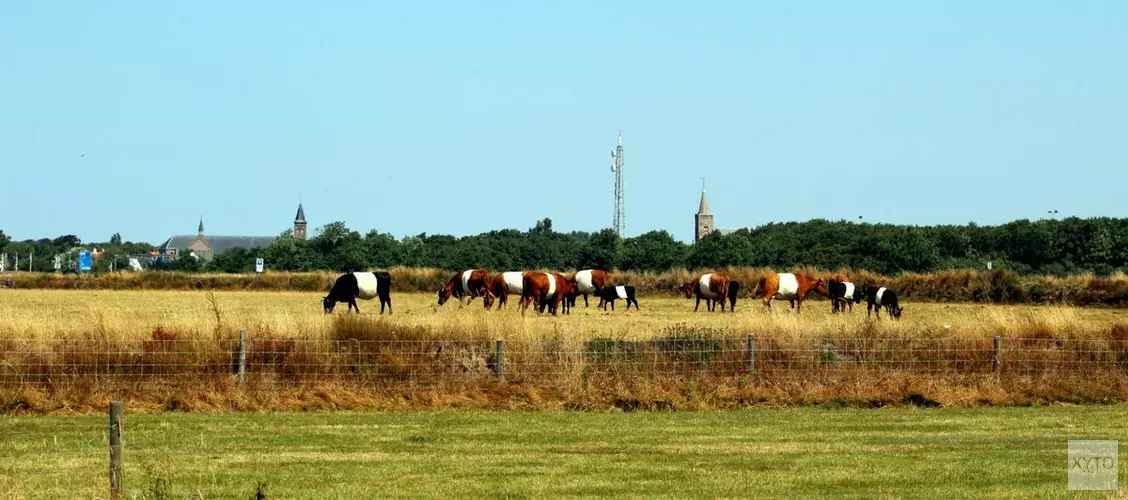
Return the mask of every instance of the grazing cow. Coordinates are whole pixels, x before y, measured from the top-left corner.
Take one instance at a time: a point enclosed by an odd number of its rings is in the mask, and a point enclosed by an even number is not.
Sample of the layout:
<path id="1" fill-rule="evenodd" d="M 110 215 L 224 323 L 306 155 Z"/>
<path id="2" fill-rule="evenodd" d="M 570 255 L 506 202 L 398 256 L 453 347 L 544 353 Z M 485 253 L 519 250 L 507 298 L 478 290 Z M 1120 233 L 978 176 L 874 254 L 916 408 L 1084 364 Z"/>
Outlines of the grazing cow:
<path id="1" fill-rule="evenodd" d="M 832 303 L 832 313 L 844 311 L 846 307 L 852 312 L 852 305 L 856 303 L 860 303 L 864 297 L 862 289 L 851 282 L 832 278 L 828 283 L 827 290 Z"/>
<path id="2" fill-rule="evenodd" d="M 895 292 L 884 287 L 878 287 L 870 286 L 866 288 L 865 294 L 867 301 L 867 317 L 870 315 L 871 311 L 880 319 L 880 311 L 882 307 L 886 308 L 890 316 L 895 319 L 900 319 L 903 309 L 898 303 L 898 298 Z"/>
<path id="3" fill-rule="evenodd" d="M 540 272 L 523 272 L 522 297 L 520 303 L 520 308 L 523 316 L 531 303 L 538 313 L 543 313 L 546 307 L 555 317 L 563 304 L 563 313 L 568 314 L 567 295 L 574 292 L 571 282 L 558 273 Z"/>
<path id="4" fill-rule="evenodd" d="M 770 273 L 761 277 L 757 285 L 749 295 L 754 296 L 758 290 L 763 290 L 763 305 L 770 309 L 772 299 L 783 299 L 788 301 L 792 308 L 795 308 L 797 312 L 801 311 L 801 303 L 812 290 L 827 296 L 825 281 L 813 277 L 788 273 Z"/>
<path id="5" fill-rule="evenodd" d="M 490 276 L 487 270 L 468 270 L 455 274 L 443 287 L 438 290 L 438 305 L 442 305 L 453 296 L 459 299 L 461 304 L 464 298 L 468 295 L 470 301 L 479 296 L 485 297 L 489 294 L 488 287 L 490 280 Z M 488 303 L 485 307 L 489 307 Z"/>
<path id="6" fill-rule="evenodd" d="M 714 311 L 716 304 L 720 303 L 721 311 L 725 311 L 725 301 L 728 296 L 729 279 L 722 273 L 708 273 L 697 276 L 694 280 L 681 285 L 679 289 L 687 299 L 696 297 L 694 312 L 698 310 L 701 300 L 705 298 L 708 311 Z"/>
<path id="7" fill-rule="evenodd" d="M 486 308 L 492 307 L 494 300 L 497 299 L 497 309 L 502 309 L 507 303 L 507 297 L 511 294 L 522 295 L 523 285 L 523 273 L 519 271 L 515 272 L 505 272 L 494 275 L 490 283 L 489 292 L 484 299 L 486 302 Z"/>
<path id="8" fill-rule="evenodd" d="M 604 311 L 609 303 L 611 306 L 611 310 L 615 311 L 615 302 L 618 298 L 626 300 L 628 311 L 632 303 L 635 305 L 636 310 L 640 310 L 636 296 L 635 288 L 632 286 L 604 286 L 597 294 L 600 299 L 600 306 Z"/>
<path id="9" fill-rule="evenodd" d="M 350 311 L 354 309 L 359 313 L 359 308 L 355 299 L 369 300 L 379 296 L 380 304 L 380 311 L 382 315 L 386 304 L 389 314 L 392 313 L 390 294 L 391 281 L 390 274 L 384 270 L 375 272 L 358 272 L 341 274 L 333 283 L 328 293 L 323 299 L 323 306 L 326 314 L 331 313 L 338 302 L 348 302 Z"/>
<path id="10" fill-rule="evenodd" d="M 593 269 L 578 271 L 573 278 L 573 282 L 575 286 L 577 295 L 582 295 L 585 300 L 585 307 L 588 307 L 588 295 L 593 294 L 601 297 L 600 290 L 610 285 L 611 281 L 609 273 L 605 270 Z M 575 306 L 576 297 L 572 296 L 570 299 L 570 306 Z"/>

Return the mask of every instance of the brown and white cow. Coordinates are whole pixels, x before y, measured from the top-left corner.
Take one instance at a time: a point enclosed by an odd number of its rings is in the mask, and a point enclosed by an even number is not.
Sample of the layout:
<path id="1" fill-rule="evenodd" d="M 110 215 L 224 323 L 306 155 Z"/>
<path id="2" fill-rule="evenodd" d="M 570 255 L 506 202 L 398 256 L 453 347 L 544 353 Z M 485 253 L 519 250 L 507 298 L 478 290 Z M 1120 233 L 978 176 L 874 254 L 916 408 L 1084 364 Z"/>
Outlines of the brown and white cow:
<path id="1" fill-rule="evenodd" d="M 490 281 L 490 275 L 488 271 L 482 270 L 468 270 L 455 274 L 443 287 L 438 290 L 438 305 L 442 305 L 453 296 L 459 299 L 461 304 L 467 295 L 470 301 L 479 296 L 485 297 L 489 294 L 488 285 Z M 487 302 L 486 307 L 490 307 Z"/>
<path id="2" fill-rule="evenodd" d="M 714 311 L 718 302 L 723 312 L 725 308 L 725 302 L 728 298 L 729 279 L 723 274 L 724 273 L 708 273 L 697 276 L 694 280 L 681 285 L 679 289 L 687 299 L 696 297 L 694 312 L 698 310 L 701 300 L 705 298 L 708 311 Z"/>
<path id="3" fill-rule="evenodd" d="M 525 314 L 527 308 L 531 304 L 538 313 L 543 313 L 546 307 L 555 317 L 559 311 L 568 314 L 568 296 L 575 293 L 572 282 L 559 273 L 543 272 L 523 272 L 522 295 L 520 303 L 521 314 Z"/>
<path id="4" fill-rule="evenodd" d="M 576 301 L 576 295 L 582 295 L 585 301 L 585 307 L 589 307 L 588 296 L 590 293 L 600 297 L 600 290 L 611 285 L 611 279 L 610 275 L 607 271 L 598 269 L 580 270 L 574 275 L 572 281 L 576 289 L 576 294 L 569 299 L 570 306 L 574 306 Z M 599 305 L 602 306 L 602 300 Z"/>
<path id="5" fill-rule="evenodd" d="M 507 304 L 507 299 L 510 294 L 522 295 L 523 287 L 523 272 L 517 271 L 512 272 L 505 272 L 494 275 L 489 286 L 489 292 L 484 299 L 486 302 L 486 308 L 492 307 L 495 300 L 497 301 L 497 309 L 500 310 Z"/>
<path id="6" fill-rule="evenodd" d="M 757 285 L 748 296 L 754 296 L 759 289 L 764 292 L 763 303 L 765 307 L 770 308 L 772 299 L 779 299 L 788 300 L 792 308 L 799 312 L 803 301 L 812 290 L 824 295 L 828 295 L 825 282 L 821 279 L 803 275 L 797 275 L 793 273 L 769 273 L 761 277 Z"/>

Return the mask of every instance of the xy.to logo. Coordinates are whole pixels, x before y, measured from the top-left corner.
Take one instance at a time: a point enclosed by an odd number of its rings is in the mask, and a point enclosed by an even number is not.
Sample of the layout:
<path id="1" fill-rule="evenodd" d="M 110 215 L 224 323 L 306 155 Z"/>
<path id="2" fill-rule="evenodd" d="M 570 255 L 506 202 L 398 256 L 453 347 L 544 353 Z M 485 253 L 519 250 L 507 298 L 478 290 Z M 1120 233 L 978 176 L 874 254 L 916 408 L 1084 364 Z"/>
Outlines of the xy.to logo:
<path id="1" fill-rule="evenodd" d="M 1119 461 L 1118 456 L 1118 440 L 1068 440 L 1068 490 L 1118 490 Z"/>
<path id="2" fill-rule="evenodd" d="M 1116 458 L 1111 456 L 1099 457 L 1095 456 L 1087 457 L 1081 457 L 1072 457 L 1071 462 L 1070 471 L 1079 470 L 1086 473 L 1095 473 L 1102 470 L 1116 470 Z"/>

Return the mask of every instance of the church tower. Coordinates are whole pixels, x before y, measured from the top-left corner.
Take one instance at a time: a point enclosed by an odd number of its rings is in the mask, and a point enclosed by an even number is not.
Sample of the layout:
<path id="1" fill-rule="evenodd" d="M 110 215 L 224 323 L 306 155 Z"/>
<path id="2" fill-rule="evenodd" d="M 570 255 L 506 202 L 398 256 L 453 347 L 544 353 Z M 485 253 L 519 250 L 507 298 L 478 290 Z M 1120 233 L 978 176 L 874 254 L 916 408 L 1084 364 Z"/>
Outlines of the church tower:
<path id="1" fill-rule="evenodd" d="M 708 204 L 704 183 L 703 182 L 699 208 L 695 218 L 695 243 L 700 241 L 714 231 L 714 216 L 711 211 Z"/>
<path id="2" fill-rule="evenodd" d="M 300 202 L 294 222 L 294 227 L 293 234 L 294 238 L 301 240 L 306 240 L 307 236 L 307 224 L 302 204 Z"/>

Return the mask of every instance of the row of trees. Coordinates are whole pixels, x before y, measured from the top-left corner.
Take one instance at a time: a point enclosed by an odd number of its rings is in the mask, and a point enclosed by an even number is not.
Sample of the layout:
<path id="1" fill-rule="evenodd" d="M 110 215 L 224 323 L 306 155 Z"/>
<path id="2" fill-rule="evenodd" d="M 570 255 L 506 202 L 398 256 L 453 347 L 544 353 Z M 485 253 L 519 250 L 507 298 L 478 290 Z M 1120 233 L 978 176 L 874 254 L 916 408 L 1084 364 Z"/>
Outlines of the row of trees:
<path id="1" fill-rule="evenodd" d="M 95 248 L 102 252 L 101 258 L 93 263 L 95 271 L 107 271 L 114 262 L 117 267 L 128 267 L 128 256 L 148 253 L 154 249 L 152 244 L 141 242 L 123 242 L 120 234 L 114 234 L 109 241 L 85 244 L 75 235 L 64 235 L 53 239 L 47 238 L 32 240 L 13 241 L 0 229 L 0 254 L 6 254 L 8 259 L 5 265 L 7 269 L 15 269 L 18 257 L 19 270 L 31 270 L 41 272 L 53 272 L 55 256 L 61 256 L 63 270 L 75 268 L 79 251 Z"/>
<path id="2" fill-rule="evenodd" d="M 613 231 L 560 233 L 553 230 L 551 219 L 543 219 L 526 231 L 498 230 L 467 237 L 421 234 L 400 239 L 374 230 L 363 235 L 340 222 L 329 223 L 308 240 L 295 239 L 289 230 L 268 247 L 259 249 L 233 249 L 217 256 L 208 264 L 185 257 L 163 264 L 159 268 L 189 271 L 246 272 L 253 270 L 255 258 L 263 257 L 270 269 L 293 271 L 330 270 L 339 272 L 395 266 L 444 268 L 453 270 L 476 267 L 498 270 L 547 268 L 564 269 L 595 267 L 658 272 L 680 267 L 693 269 L 738 266 L 785 268 L 805 266 L 833 269 L 843 267 L 868 269 L 884 274 L 931 271 L 949 268 L 983 268 L 988 262 L 1026 274 L 1065 274 L 1089 272 L 1103 275 L 1128 268 L 1128 219 L 1096 218 L 1069 218 L 1062 220 L 1016 221 L 1001 226 L 953 225 L 928 227 L 817 220 L 798 223 L 770 224 L 725 235 L 715 233 L 693 245 L 675 240 L 667 231 L 654 231 L 621 240 Z M 0 230 L 0 251 L 8 253 L 34 251 L 45 256 L 43 264 L 36 262 L 36 270 L 52 270 L 48 254 L 81 244 L 75 236 L 10 243 Z M 152 246 L 144 243 L 122 243 L 118 236 L 101 246 L 109 257 L 152 250 Z M 109 265 L 105 257 L 97 264 L 103 268 Z"/>

